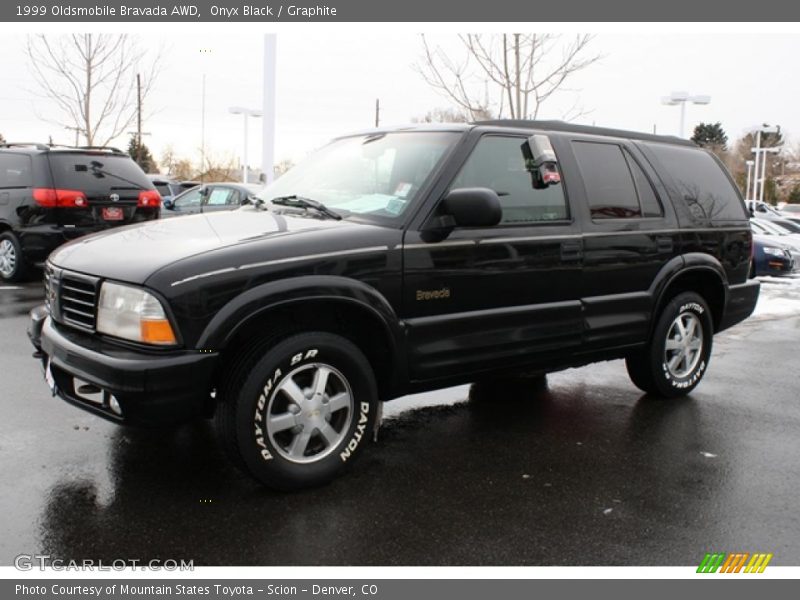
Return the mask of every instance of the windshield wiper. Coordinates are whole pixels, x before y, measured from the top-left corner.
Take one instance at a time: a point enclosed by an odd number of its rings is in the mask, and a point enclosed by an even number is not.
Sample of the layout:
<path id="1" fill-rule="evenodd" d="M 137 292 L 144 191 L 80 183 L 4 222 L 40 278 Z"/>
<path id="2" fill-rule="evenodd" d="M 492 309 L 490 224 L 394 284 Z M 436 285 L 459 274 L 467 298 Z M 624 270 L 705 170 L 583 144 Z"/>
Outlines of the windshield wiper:
<path id="1" fill-rule="evenodd" d="M 342 216 L 324 205 L 322 203 L 312 199 L 296 195 L 286 195 L 270 199 L 271 203 L 276 205 L 309 209 L 313 209 L 335 220 L 341 220 Z"/>
<path id="2" fill-rule="evenodd" d="M 92 173 L 95 177 L 101 178 L 104 176 L 110 176 L 129 184 L 135 186 L 135 189 L 144 190 L 148 190 L 148 188 L 114 173 L 103 169 L 104 165 L 98 161 L 91 161 L 90 166 Z"/>

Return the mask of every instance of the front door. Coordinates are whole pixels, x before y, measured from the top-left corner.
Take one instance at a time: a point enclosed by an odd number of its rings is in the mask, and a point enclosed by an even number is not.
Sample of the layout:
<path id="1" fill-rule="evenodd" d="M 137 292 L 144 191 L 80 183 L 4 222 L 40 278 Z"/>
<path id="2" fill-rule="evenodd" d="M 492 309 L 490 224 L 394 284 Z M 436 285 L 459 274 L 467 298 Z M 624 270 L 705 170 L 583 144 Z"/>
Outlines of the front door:
<path id="1" fill-rule="evenodd" d="M 446 239 L 436 242 L 425 241 L 426 235 L 419 231 L 407 230 L 404 245 L 403 315 L 407 325 L 410 351 L 409 362 L 412 380 L 429 380 L 559 358 L 581 343 L 580 277 L 582 261 L 582 241 L 562 185 L 555 184 L 545 189 L 534 189 L 522 149 L 527 139 L 521 136 L 487 134 L 481 137 L 448 189 L 476 187 L 490 188 L 498 194 L 504 212 L 498 226 L 481 228 L 455 228 Z"/>

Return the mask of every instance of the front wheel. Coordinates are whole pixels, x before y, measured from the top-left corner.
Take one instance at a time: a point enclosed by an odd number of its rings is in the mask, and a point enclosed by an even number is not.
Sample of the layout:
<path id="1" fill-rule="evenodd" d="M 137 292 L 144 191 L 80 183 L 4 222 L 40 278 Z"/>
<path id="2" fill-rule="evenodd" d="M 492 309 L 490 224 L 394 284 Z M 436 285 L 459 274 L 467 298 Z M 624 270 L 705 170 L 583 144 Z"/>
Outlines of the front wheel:
<path id="1" fill-rule="evenodd" d="M 374 428 L 378 412 L 378 394 L 373 372 L 369 362 L 359 348 L 343 337 L 322 332 L 295 335 L 277 343 L 261 357 L 247 365 L 234 365 L 231 372 L 239 372 L 223 386 L 221 402 L 216 414 L 220 432 L 230 454 L 253 476 L 269 487 L 283 491 L 324 484 L 337 476 L 355 457 L 366 443 Z"/>
<path id="2" fill-rule="evenodd" d="M 646 393 L 667 398 L 679 397 L 690 393 L 700 382 L 708 366 L 712 347 L 713 325 L 708 305 L 702 297 L 692 292 L 686 292 L 678 295 L 669 302 L 660 315 L 648 347 L 641 353 L 629 356 L 626 360 L 627 369 L 632 382 Z"/>

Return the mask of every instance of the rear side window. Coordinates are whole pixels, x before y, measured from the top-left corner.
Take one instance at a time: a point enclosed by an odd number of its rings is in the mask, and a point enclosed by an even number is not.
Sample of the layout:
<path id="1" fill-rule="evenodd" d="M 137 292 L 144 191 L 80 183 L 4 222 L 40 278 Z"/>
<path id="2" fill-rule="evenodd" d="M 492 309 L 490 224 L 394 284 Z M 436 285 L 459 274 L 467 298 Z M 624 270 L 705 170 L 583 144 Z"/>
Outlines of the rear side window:
<path id="1" fill-rule="evenodd" d="M 167 183 L 156 182 L 154 184 L 156 189 L 162 197 L 168 196 L 172 196 L 172 191 Z"/>
<path id="2" fill-rule="evenodd" d="M 238 195 L 235 190 L 228 188 L 220 188 L 218 187 L 213 189 L 206 200 L 206 204 L 210 206 L 219 206 L 232 205 L 236 203 L 235 201 Z"/>
<path id="3" fill-rule="evenodd" d="M 29 157 L 25 155 L 6 153 L 0 153 L 0 188 L 23 188 L 31 186 L 32 182 L 31 177 L 31 161 Z"/>
<path id="4" fill-rule="evenodd" d="M 90 195 L 108 195 L 111 191 L 153 189 L 152 183 L 137 164 L 128 156 L 106 154 L 54 153 L 48 154 L 55 187 L 59 188 L 80 190 Z"/>
<path id="5" fill-rule="evenodd" d="M 700 220 L 746 220 L 748 217 L 733 184 L 720 165 L 705 151 L 693 148 L 658 144 L 647 144 L 666 172 L 667 177 L 663 178 L 671 194 L 682 199 L 694 217 Z"/>
<path id="6" fill-rule="evenodd" d="M 526 167 L 526 160 L 522 150 L 525 139 L 516 137 L 484 136 L 479 142 L 450 188 L 479 187 L 492 189 L 498 194 L 502 210 L 501 224 L 512 225 L 531 223 L 539 223 L 568 219 L 568 214 L 566 200 L 562 185 L 551 185 L 545 189 L 534 189 L 531 174 Z"/>

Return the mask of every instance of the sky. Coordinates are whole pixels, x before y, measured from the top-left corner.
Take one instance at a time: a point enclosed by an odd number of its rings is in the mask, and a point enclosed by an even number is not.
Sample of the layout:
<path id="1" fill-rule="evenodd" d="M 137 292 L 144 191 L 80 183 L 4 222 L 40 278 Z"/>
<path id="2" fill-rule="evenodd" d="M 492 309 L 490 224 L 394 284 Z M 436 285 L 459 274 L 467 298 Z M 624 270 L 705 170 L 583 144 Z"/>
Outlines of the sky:
<path id="1" fill-rule="evenodd" d="M 576 123 L 677 135 L 680 108 L 661 105 L 661 97 L 678 90 L 712 96 L 710 105 L 689 105 L 686 109 L 686 135 L 699 122 L 720 122 L 733 140 L 758 123 L 779 124 L 792 140 L 800 140 L 800 78 L 795 76 L 793 64 L 800 54 L 799 34 L 596 34 L 589 50 L 602 58 L 567 82 L 568 90 L 548 100 L 538 117 L 559 119 L 578 101 L 586 113 Z M 296 30 L 277 35 L 276 113 L 275 158 L 297 160 L 336 135 L 373 127 L 376 97 L 381 101 L 381 125 L 404 124 L 432 109 L 451 107 L 450 101 L 429 87 L 414 69 L 423 51 L 418 33 L 359 32 L 330 33 L 319 30 L 307 34 Z M 144 140 L 158 160 L 166 146 L 172 146 L 178 155 L 197 161 L 200 155 L 203 95 L 202 82 L 205 73 L 206 152 L 217 158 L 238 158 L 243 151 L 243 117 L 227 113 L 231 105 L 262 108 L 263 36 L 257 33 L 184 35 L 177 31 L 171 35 L 139 35 L 139 42 L 150 49 L 162 49 L 162 67 L 153 92 L 146 98 L 144 131 L 151 133 Z M 4 35 L 0 41 L 0 132 L 10 141 L 46 141 L 51 134 L 56 143 L 74 143 L 74 135 L 49 119 L 58 118 L 53 103 L 38 91 L 24 53 L 25 35 Z M 261 164 L 261 121 L 250 121 L 249 164 Z M 427 38 L 455 58 L 460 50 L 455 35 L 440 33 Z M 126 138 L 117 140 L 116 145 L 126 146 Z"/>

